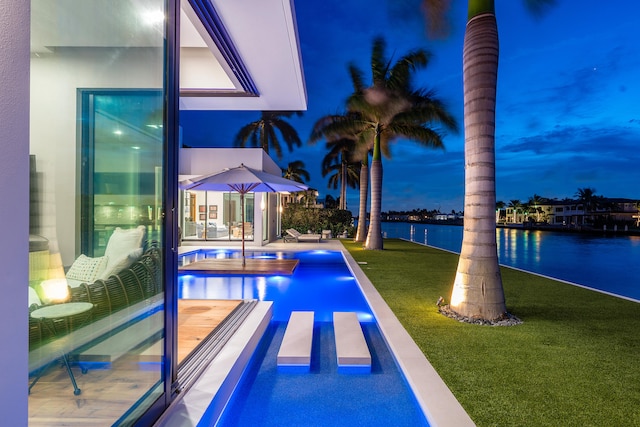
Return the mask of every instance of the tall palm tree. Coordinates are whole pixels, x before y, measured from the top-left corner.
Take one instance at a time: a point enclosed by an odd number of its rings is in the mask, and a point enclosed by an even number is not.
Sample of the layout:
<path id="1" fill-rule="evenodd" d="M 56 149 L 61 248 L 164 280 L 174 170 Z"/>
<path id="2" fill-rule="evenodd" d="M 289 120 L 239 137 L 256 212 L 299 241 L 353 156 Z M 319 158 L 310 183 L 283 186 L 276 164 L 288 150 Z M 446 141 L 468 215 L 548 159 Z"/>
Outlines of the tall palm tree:
<path id="1" fill-rule="evenodd" d="M 284 111 L 261 111 L 261 118 L 242 127 L 236 136 L 235 141 L 235 145 L 239 147 L 244 147 L 248 146 L 257 147 L 262 147 L 265 152 L 269 153 L 271 147 L 279 159 L 282 159 L 282 148 L 276 132 L 276 130 L 280 133 L 289 150 L 292 151 L 294 146 L 301 147 L 301 141 L 296 130 L 284 119 L 290 118 L 295 114 L 301 116 L 302 112 Z"/>
<path id="2" fill-rule="evenodd" d="M 283 177 L 297 182 L 304 183 L 310 180 L 310 176 L 308 172 L 305 168 L 304 162 L 300 160 L 296 160 L 289 163 L 286 169 L 282 168 Z"/>
<path id="3" fill-rule="evenodd" d="M 353 171 L 354 162 L 350 159 L 355 155 L 357 140 L 353 137 L 343 137 L 343 138 L 328 140 L 326 144 L 328 152 L 323 159 L 322 166 L 322 173 L 323 177 L 332 172 L 334 172 L 329 181 L 329 187 L 335 189 L 340 185 L 340 209 L 346 209 L 346 193 L 347 187 L 356 188 L 358 184 L 358 174 Z"/>
<path id="4" fill-rule="evenodd" d="M 358 222 L 355 239 L 356 242 L 364 242 L 367 232 L 367 209 L 369 178 L 369 166 L 368 162 L 369 150 L 369 145 L 361 132 L 360 125 L 361 120 L 359 114 L 354 112 L 350 112 L 340 115 L 330 115 L 323 117 L 316 122 L 312 131 L 309 142 L 314 143 L 320 139 L 324 138 L 328 141 L 345 138 L 352 139 L 357 142 L 353 147 L 353 151 L 349 157 L 355 161 L 360 160 L 360 173 L 358 181 L 359 187 L 359 203 Z M 352 80 L 355 90 L 360 87 L 359 81 L 354 80 L 354 76 L 352 73 Z"/>
<path id="5" fill-rule="evenodd" d="M 495 227 L 495 112 L 499 45 L 494 0 L 467 0 L 468 12 L 463 51 L 464 120 L 465 136 L 465 193 L 464 204 L 465 220 L 462 246 L 450 301 L 450 309 L 464 317 L 495 320 L 506 315 L 506 306 L 498 260 Z M 431 23 L 442 23 L 451 0 L 423 0 L 423 9 Z M 552 4 L 556 0 L 524 0 L 534 13 L 540 13 L 546 5 Z M 444 26 L 435 26 L 436 30 Z"/>
<path id="6" fill-rule="evenodd" d="M 337 189 L 340 185 L 339 209 L 346 210 L 346 191 L 347 187 L 354 189 L 358 187 L 359 171 L 360 162 L 350 162 L 342 156 L 331 156 L 329 152 L 322 161 L 322 177 L 329 175 L 328 188 Z"/>
<path id="7" fill-rule="evenodd" d="M 431 127 L 434 123 L 456 132 L 457 128 L 455 120 L 446 110 L 443 104 L 432 93 L 425 90 L 412 88 L 412 72 L 427 66 L 430 54 L 422 49 L 412 51 L 400 58 L 393 64 L 385 55 L 385 41 L 381 38 L 376 38 L 373 44 L 371 60 L 372 81 L 370 86 L 365 86 L 362 72 L 353 65 L 349 66 L 355 91 L 348 100 L 348 110 L 359 113 L 360 117 L 356 118 L 356 128 L 363 139 L 371 144 L 372 149 L 371 176 L 371 202 L 370 223 L 364 249 L 379 250 L 383 249 L 381 226 L 382 182 L 383 175 L 382 162 L 382 155 L 389 143 L 401 138 L 405 138 L 431 148 L 443 148 L 442 137 L 439 132 Z"/>

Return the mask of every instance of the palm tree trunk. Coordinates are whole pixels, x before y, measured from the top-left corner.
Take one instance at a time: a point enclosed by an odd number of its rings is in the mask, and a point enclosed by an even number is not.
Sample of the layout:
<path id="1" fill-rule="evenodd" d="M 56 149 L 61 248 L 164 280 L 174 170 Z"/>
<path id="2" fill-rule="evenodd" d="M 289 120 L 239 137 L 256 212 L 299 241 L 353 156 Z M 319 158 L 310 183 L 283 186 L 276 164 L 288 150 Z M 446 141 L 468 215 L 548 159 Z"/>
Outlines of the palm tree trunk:
<path id="1" fill-rule="evenodd" d="M 467 24 L 463 50 L 465 150 L 465 185 L 463 242 L 452 292 L 450 306 L 452 310 L 465 317 L 495 320 L 507 312 L 497 254 L 495 208 L 495 113 L 498 61 L 498 37 L 496 20 L 493 11 L 493 0 L 469 1 L 470 11 L 480 9 L 480 13 L 470 18 Z"/>
<path id="2" fill-rule="evenodd" d="M 383 250 L 383 243 L 381 229 L 381 209 L 382 187 L 382 178 L 383 172 L 382 167 L 380 147 L 380 132 L 378 128 L 376 132 L 371 167 L 371 198 L 370 223 L 366 241 L 365 240 L 364 249 L 369 250 Z"/>
<path id="3" fill-rule="evenodd" d="M 369 186 L 369 176 L 368 153 L 365 153 L 365 156 L 361 163 L 359 182 L 360 197 L 359 204 L 358 225 L 355 240 L 355 242 L 364 242 L 367 234 L 367 205 Z"/>
<path id="4" fill-rule="evenodd" d="M 346 210 L 346 201 L 347 169 L 347 165 L 345 161 L 343 160 L 341 164 L 341 182 L 340 197 L 340 201 L 339 208 L 343 210 Z"/>

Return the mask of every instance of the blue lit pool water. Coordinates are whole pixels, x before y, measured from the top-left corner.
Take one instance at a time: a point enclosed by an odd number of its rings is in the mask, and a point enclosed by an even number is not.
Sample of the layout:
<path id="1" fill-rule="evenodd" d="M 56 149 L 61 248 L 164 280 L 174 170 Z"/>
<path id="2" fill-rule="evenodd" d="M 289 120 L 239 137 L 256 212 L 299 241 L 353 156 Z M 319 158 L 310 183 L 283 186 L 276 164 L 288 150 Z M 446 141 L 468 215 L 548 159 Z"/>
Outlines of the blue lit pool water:
<path id="1" fill-rule="evenodd" d="M 179 298 L 190 299 L 254 299 L 274 302 L 274 321 L 287 321 L 291 311 L 315 311 L 315 321 L 331 321 L 333 311 L 356 311 L 361 322 L 373 321 L 371 312 L 354 278 L 346 265 L 340 252 L 322 251 L 307 251 L 295 253 L 280 252 L 276 253 L 254 252 L 249 257 L 264 258 L 299 259 L 300 263 L 292 276 L 250 276 L 228 275 L 221 276 L 179 275 Z M 186 255 L 181 262 L 190 262 L 210 257 L 224 258 L 237 256 L 237 252 L 218 250 Z"/>
<path id="2" fill-rule="evenodd" d="M 270 325 L 218 425 L 223 426 L 429 426 L 426 421 L 383 339 L 368 305 L 340 252 L 310 251 L 294 253 L 273 253 L 255 252 L 250 256 L 263 257 L 298 258 L 300 263 L 292 276 L 210 276 L 180 275 L 178 284 L 180 298 L 231 299 L 255 299 L 273 302 L 274 314 Z M 333 311 L 357 311 L 372 357 L 372 372 L 368 374 L 338 374 L 335 352 L 332 318 Z M 315 320 L 311 370 L 307 373 L 295 373 L 279 371 L 276 365 L 276 357 L 291 310 L 311 310 L 315 312 Z M 236 253 L 225 251 L 210 251 L 187 255 L 181 262 L 185 262 L 206 257 L 237 257 Z M 212 425 L 216 421 L 203 419 L 198 426 Z"/>

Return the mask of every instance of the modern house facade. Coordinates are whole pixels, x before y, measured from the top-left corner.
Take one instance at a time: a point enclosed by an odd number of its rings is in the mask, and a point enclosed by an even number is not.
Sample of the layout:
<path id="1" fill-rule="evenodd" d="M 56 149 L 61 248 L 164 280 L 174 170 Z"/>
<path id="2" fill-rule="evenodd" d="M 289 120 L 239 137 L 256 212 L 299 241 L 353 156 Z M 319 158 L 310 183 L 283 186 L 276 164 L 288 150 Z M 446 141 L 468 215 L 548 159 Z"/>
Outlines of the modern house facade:
<path id="1" fill-rule="evenodd" d="M 0 387 L 0 413 L 4 424 L 14 426 L 81 422 L 72 412 L 92 401 L 97 404 L 86 417 L 103 424 L 151 425 L 176 398 L 178 373 L 176 358 L 176 269 L 179 220 L 178 209 L 179 109 L 222 110 L 305 110 L 306 98 L 293 4 L 282 0 L 239 2 L 152 0 L 144 2 L 129 0 L 72 0 L 64 2 L 7 2 L 0 13 L 0 125 L 3 155 L 0 159 L 0 194 L 6 202 L 1 211 L 0 220 L 7 225 L 2 246 L 3 296 L 0 300 L 0 339 L 8 345 L 0 358 L 0 365 L 5 375 Z M 119 358 L 94 364 L 95 343 L 126 330 L 133 338 L 131 346 L 122 348 Z M 151 349 L 143 363 L 129 364 L 135 348 L 143 344 Z M 39 376 L 69 363 L 58 381 L 43 381 Z M 52 404 L 51 399 L 60 394 L 71 395 L 72 408 Z M 83 375 L 83 383 L 100 384 L 100 392 L 76 385 L 73 378 Z M 124 382 L 116 378 L 127 378 L 129 391 L 102 386 Z M 75 363 L 86 357 L 88 372 L 82 374 Z"/>
<path id="2" fill-rule="evenodd" d="M 621 198 L 606 198 L 602 197 L 594 201 L 591 207 L 587 207 L 584 201 L 568 199 L 561 200 L 553 199 L 542 199 L 540 203 L 536 205 L 508 206 L 497 211 L 497 223 L 518 224 L 531 221 L 546 223 L 552 225 L 575 227 L 586 225 L 593 225 L 597 223 L 618 223 L 622 225 L 630 225 L 636 222 L 638 211 L 638 202 L 631 199 Z"/>

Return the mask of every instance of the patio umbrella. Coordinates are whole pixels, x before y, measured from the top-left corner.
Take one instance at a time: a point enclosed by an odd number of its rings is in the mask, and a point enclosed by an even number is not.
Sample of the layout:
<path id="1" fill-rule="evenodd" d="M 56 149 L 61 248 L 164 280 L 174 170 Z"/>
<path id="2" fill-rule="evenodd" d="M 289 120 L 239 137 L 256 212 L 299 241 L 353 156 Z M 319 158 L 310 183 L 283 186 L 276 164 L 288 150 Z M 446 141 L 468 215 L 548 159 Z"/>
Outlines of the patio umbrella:
<path id="1" fill-rule="evenodd" d="M 221 171 L 210 174 L 188 179 L 180 182 L 179 187 L 183 190 L 216 191 L 237 191 L 240 195 L 241 217 L 242 231 L 242 265 L 245 266 L 245 240 L 244 201 L 244 194 L 251 192 L 295 192 L 309 189 L 306 185 L 275 175 L 259 170 L 253 169 L 242 164 L 238 167 L 225 169 Z"/>

